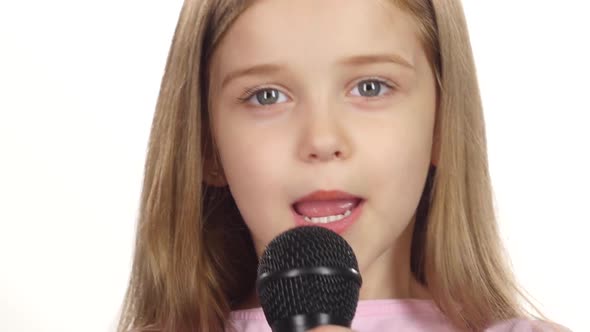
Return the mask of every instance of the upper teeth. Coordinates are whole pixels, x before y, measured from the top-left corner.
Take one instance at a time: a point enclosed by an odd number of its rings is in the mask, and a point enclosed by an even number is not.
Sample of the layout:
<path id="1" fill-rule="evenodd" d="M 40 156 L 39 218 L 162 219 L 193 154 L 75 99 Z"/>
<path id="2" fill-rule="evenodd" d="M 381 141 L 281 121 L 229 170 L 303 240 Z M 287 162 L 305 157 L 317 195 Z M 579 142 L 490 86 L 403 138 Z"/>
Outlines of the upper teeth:
<path id="1" fill-rule="evenodd" d="M 342 214 L 334 215 L 319 217 L 312 217 L 304 216 L 304 219 L 309 222 L 316 223 L 328 223 L 341 220 L 351 214 L 351 210 L 347 210 Z"/>

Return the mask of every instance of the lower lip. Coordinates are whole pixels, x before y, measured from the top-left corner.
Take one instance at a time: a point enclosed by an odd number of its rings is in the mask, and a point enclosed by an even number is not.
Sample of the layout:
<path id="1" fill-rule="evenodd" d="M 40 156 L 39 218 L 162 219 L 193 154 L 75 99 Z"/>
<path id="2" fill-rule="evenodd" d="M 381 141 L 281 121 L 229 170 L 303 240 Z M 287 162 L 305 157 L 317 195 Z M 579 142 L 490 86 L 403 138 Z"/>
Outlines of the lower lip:
<path id="1" fill-rule="evenodd" d="M 304 216 L 300 215 L 293 209 L 292 210 L 293 215 L 297 226 L 317 226 L 329 229 L 339 234 L 343 233 L 358 219 L 362 212 L 365 201 L 363 199 L 351 212 L 351 214 L 340 220 L 328 223 L 317 223 L 309 222 L 304 219 Z"/>

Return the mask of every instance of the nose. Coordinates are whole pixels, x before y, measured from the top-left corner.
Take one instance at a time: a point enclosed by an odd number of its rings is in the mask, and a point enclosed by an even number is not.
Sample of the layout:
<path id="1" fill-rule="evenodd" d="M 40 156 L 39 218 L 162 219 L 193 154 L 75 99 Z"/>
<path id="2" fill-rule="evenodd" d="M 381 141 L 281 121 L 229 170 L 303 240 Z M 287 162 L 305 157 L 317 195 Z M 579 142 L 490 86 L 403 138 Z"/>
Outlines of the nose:
<path id="1" fill-rule="evenodd" d="M 306 162 L 324 162 L 334 160 L 343 160 L 348 159 L 351 153 L 351 145 L 344 129 L 341 125 L 335 112 L 313 112 L 307 112 L 307 117 L 303 123 L 303 127 L 299 148 L 299 158 Z"/>

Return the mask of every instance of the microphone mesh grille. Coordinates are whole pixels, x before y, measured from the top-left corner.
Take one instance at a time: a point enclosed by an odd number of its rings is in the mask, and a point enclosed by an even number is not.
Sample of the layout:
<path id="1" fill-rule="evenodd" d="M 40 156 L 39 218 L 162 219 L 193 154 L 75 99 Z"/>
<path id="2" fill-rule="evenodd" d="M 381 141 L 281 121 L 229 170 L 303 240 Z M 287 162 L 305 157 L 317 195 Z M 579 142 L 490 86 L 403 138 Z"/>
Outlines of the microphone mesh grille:
<path id="1" fill-rule="evenodd" d="M 299 277 L 277 279 L 268 281 L 263 288 L 258 290 L 260 300 L 266 317 L 270 324 L 276 321 L 299 314 L 312 313 L 329 313 L 351 322 L 355 313 L 358 300 L 359 286 L 354 280 L 338 275 L 304 275 Z M 330 230 L 316 226 L 308 226 L 291 229 L 272 240 L 266 249 L 261 259 L 258 271 L 258 275 L 305 267 L 328 267 L 353 268 L 358 271 L 358 266 L 356 258 L 352 249 L 342 237 Z"/>

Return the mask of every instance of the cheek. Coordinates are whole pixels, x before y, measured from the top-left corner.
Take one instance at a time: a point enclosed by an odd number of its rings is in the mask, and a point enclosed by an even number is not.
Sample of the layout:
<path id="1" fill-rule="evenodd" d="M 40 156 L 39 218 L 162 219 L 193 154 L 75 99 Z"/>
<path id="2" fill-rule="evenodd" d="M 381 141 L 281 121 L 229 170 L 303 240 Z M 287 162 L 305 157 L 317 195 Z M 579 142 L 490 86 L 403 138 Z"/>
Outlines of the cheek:
<path id="1" fill-rule="evenodd" d="M 366 167 L 377 168 L 382 175 L 388 174 L 393 176 L 406 175 L 412 172 L 416 167 L 429 162 L 432 147 L 433 115 L 422 109 L 408 109 L 397 115 L 379 121 L 378 125 L 362 131 L 367 134 L 357 139 L 362 143 L 361 152 L 369 163 Z"/>
<path id="2" fill-rule="evenodd" d="M 281 195 L 285 192 L 285 170 L 290 169 L 285 163 L 291 160 L 286 155 L 286 138 L 279 135 L 274 135 L 267 129 L 256 130 L 251 126 L 241 126 L 234 122 L 231 131 L 218 132 L 216 139 L 229 188 L 243 218 L 255 237 L 255 242 L 258 247 L 260 243 L 266 243 L 282 230 L 280 228 L 283 223 L 276 221 L 277 216 L 272 214 L 277 208 L 285 205 L 286 198 Z"/>
<path id="3" fill-rule="evenodd" d="M 237 126 L 232 126 L 232 130 L 221 133 L 218 139 L 218 145 L 224 168 L 230 187 L 244 187 L 254 191 L 257 187 L 262 187 L 266 184 L 271 183 L 279 183 L 275 181 L 282 176 L 281 171 L 287 168 L 283 164 L 287 159 L 285 155 L 285 137 L 278 135 L 274 135 L 267 130 L 257 130 L 251 127 L 241 127 Z"/>
<path id="4" fill-rule="evenodd" d="M 374 198 L 381 203 L 377 205 L 385 210 L 379 213 L 391 215 L 394 210 L 400 220 L 405 220 L 410 217 L 421 195 L 425 179 L 430 163 L 432 143 L 432 128 L 433 122 L 432 115 L 421 111 L 419 116 L 414 112 L 407 112 L 410 116 L 396 118 L 389 121 L 383 121 L 379 128 L 372 130 L 372 135 L 365 138 L 363 150 L 363 168 L 368 170 L 367 182 L 369 186 L 375 194 Z"/>

